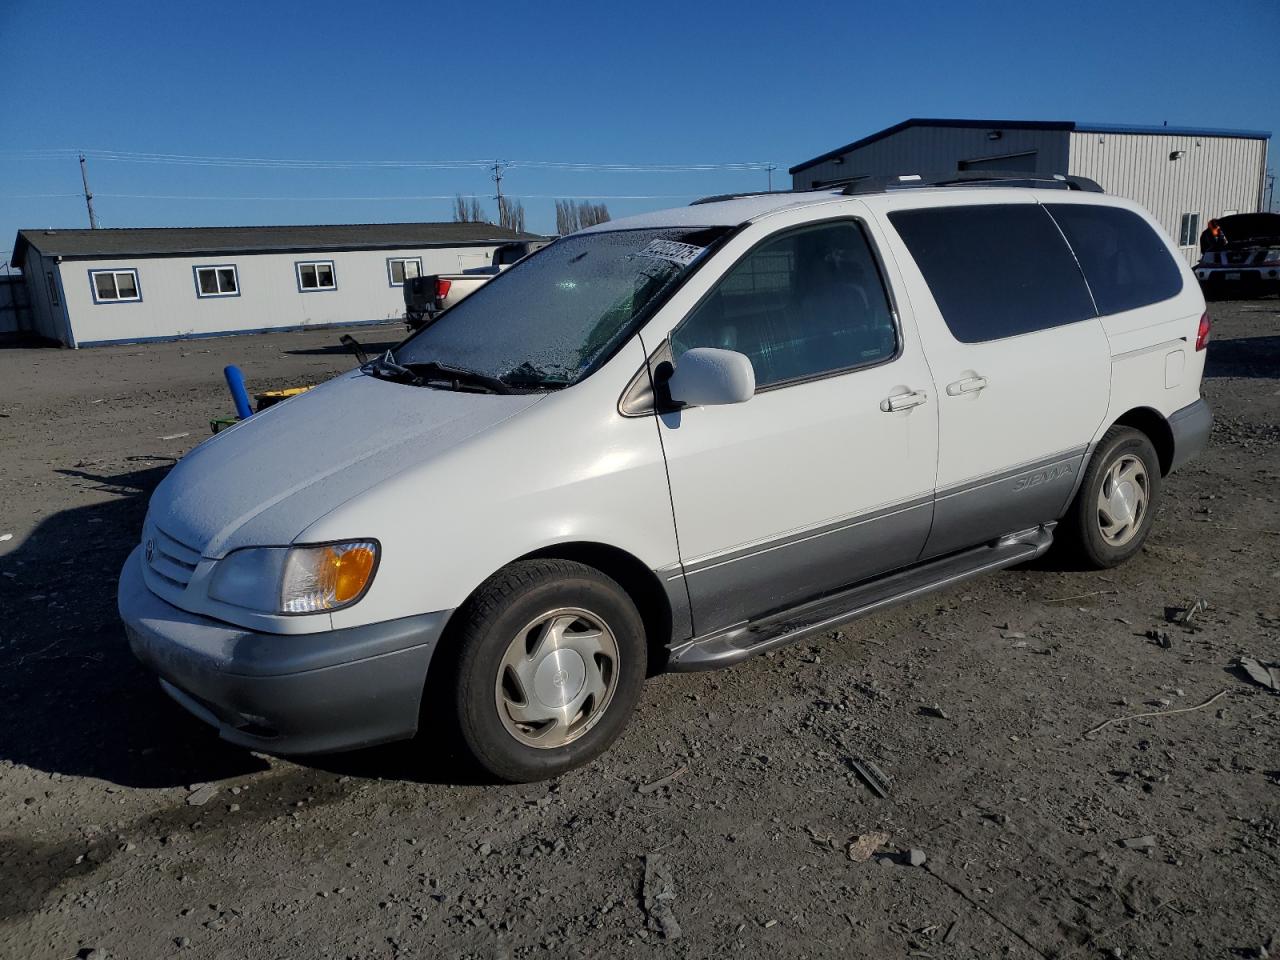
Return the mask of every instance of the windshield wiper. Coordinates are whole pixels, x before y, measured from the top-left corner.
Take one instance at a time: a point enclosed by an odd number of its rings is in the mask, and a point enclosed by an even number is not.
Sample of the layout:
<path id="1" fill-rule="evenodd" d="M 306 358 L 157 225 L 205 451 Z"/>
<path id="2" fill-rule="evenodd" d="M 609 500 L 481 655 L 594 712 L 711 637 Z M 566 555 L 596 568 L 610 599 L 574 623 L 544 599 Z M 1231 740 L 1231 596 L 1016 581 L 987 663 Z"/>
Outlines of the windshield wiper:
<path id="1" fill-rule="evenodd" d="M 411 362 L 407 364 L 401 364 L 395 360 L 392 351 L 388 351 L 361 366 L 361 371 L 369 375 L 414 386 L 424 386 L 447 383 L 455 390 L 469 389 L 478 392 L 496 394 L 509 394 L 515 392 L 511 386 L 499 379 L 482 373 L 433 361 Z"/>
<path id="2" fill-rule="evenodd" d="M 413 370 L 396 362 L 390 349 L 360 366 L 362 373 L 380 378 L 394 381 L 407 382 L 413 385 L 421 385 L 421 378 Z"/>
<path id="3" fill-rule="evenodd" d="M 549 372 L 527 361 L 525 361 L 501 377 L 502 382 L 512 386 L 550 390 L 563 389 L 569 385 L 569 378 L 563 374 Z"/>
<path id="4" fill-rule="evenodd" d="M 455 389 L 460 389 L 465 386 L 487 393 L 500 394 L 509 394 L 514 392 L 510 385 L 497 378 L 479 372 L 434 361 L 410 362 L 401 368 L 417 376 L 419 382 L 423 384 L 445 382 L 453 384 Z"/>

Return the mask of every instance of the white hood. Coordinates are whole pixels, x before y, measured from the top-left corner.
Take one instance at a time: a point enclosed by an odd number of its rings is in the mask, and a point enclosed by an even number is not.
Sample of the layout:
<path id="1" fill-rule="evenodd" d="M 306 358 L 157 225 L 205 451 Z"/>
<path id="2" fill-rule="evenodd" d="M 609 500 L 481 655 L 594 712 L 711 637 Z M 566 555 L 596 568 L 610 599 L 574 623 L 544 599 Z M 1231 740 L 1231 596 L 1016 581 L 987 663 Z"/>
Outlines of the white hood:
<path id="1" fill-rule="evenodd" d="M 385 480 L 428 461 L 457 444 L 513 416 L 539 400 L 542 394 L 500 395 L 465 393 L 411 386 L 376 379 L 355 371 L 256 415 L 198 446 L 179 462 L 153 493 L 148 518 L 163 531 L 210 559 L 244 546 L 286 545 L 317 520 L 345 502 Z"/>

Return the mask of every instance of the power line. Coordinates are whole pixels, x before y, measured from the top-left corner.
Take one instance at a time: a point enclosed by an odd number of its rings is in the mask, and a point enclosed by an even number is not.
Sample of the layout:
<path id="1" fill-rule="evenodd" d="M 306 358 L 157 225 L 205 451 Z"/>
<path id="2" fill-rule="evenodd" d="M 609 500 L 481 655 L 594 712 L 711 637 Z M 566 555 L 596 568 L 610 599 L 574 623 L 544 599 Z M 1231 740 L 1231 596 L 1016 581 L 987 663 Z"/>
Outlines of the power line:
<path id="1" fill-rule="evenodd" d="M 82 152 L 88 156 L 106 162 L 259 168 L 308 169 L 324 170 L 369 168 L 436 169 L 492 169 L 495 160 L 461 159 L 401 159 L 397 160 L 276 158 L 212 156 L 90 149 Z M 505 168 L 539 169 L 569 172 L 664 173 L 750 171 L 764 171 L 777 165 L 770 161 L 743 161 L 687 163 L 614 163 L 526 159 L 500 160 Z M 55 160 L 78 156 L 80 151 L 64 148 L 50 148 L 22 151 L 5 151 L 1 155 L 30 160 Z"/>
<path id="2" fill-rule="evenodd" d="M 398 202 L 432 200 L 452 200 L 459 196 L 468 199 L 490 199 L 489 195 L 451 193 L 434 195 L 368 196 L 302 196 L 166 195 L 113 193 L 96 192 L 95 198 L 151 200 L 231 201 L 315 201 L 319 202 L 390 201 Z M 700 194 L 648 195 L 570 195 L 557 193 L 553 194 L 534 194 L 504 195 L 512 199 L 630 200 L 679 200 L 700 196 Z M 0 195 L 0 200 L 14 200 L 56 198 L 61 199 L 83 199 L 80 193 L 61 194 Z"/>

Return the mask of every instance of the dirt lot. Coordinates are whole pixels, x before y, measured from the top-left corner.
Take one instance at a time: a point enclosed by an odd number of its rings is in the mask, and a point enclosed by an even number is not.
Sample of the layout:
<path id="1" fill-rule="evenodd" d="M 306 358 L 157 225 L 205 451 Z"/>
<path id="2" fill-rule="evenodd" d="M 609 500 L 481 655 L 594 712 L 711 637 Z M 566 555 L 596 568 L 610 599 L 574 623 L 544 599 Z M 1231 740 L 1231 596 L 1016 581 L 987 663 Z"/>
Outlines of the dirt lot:
<path id="1" fill-rule="evenodd" d="M 1209 453 L 1170 479 L 1149 547 L 1129 565 L 1104 575 L 1067 570 L 1051 560 L 989 577 L 719 674 L 662 676 L 651 682 L 629 734 L 599 763 L 552 783 L 521 787 L 472 784 L 431 741 L 297 763 L 230 749 L 168 700 L 129 655 L 114 611 L 115 576 L 139 531 L 148 494 L 171 463 L 206 434 L 208 418 L 230 412 L 219 370 L 235 360 L 256 388 L 320 380 L 351 365 L 332 331 L 92 350 L 0 350 L 0 532 L 14 535 L 0 546 L 0 957 L 152 957 L 235 958 L 867 956 L 990 957 L 1263 957 L 1280 947 L 1280 700 L 1232 666 L 1241 654 L 1280 661 L 1280 300 L 1217 304 L 1205 393 L 1219 416 Z M 877 798 L 852 770 L 855 757 L 871 761 L 892 778 L 888 799 Z M 854 863 L 845 850 L 852 837 L 876 831 L 890 835 L 880 856 Z M 1109 718 L 1204 705 L 1204 709 L 1092 728 Z M 1171 620 L 1199 599 L 1209 604 L 1185 626 Z M 364 337 L 394 339 L 393 327 Z"/>

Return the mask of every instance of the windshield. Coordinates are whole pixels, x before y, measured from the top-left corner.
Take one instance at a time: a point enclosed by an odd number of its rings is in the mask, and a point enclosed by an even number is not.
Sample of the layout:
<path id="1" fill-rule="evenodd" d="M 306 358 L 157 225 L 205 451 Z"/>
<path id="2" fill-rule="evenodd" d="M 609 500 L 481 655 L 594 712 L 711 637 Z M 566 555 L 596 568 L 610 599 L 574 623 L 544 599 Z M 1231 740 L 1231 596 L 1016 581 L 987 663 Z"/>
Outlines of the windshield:
<path id="1" fill-rule="evenodd" d="M 728 232 L 727 228 L 699 229 L 673 228 L 596 232 L 570 236 L 557 241 L 494 278 L 395 349 L 392 360 L 401 366 L 435 365 L 492 378 L 514 388 L 553 389 L 571 385 L 589 374 L 621 345 L 649 309 L 656 307 L 706 254 L 708 246 Z"/>

